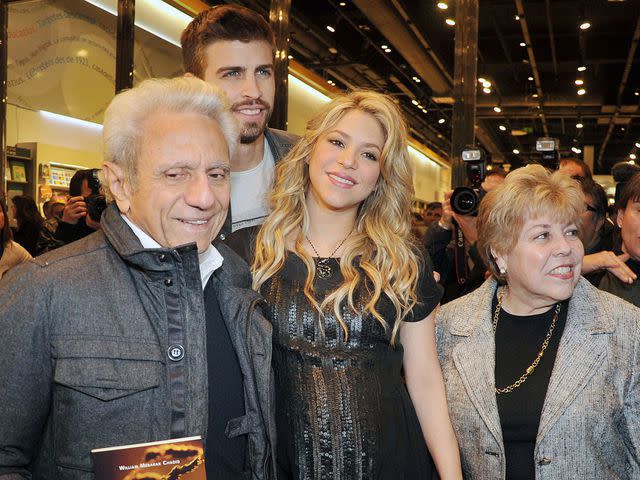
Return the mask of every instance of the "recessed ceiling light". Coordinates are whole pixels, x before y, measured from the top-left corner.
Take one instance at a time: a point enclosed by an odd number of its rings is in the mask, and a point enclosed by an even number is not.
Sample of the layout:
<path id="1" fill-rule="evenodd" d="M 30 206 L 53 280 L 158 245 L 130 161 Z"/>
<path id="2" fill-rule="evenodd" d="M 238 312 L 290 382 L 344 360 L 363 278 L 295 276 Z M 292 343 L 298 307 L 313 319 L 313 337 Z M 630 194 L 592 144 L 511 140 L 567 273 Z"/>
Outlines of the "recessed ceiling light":
<path id="1" fill-rule="evenodd" d="M 519 21 L 520 20 L 520 16 L 516 14 L 514 18 L 515 18 L 516 21 Z"/>
<path id="2" fill-rule="evenodd" d="M 576 84 L 574 85 L 582 85 L 584 84 L 584 80 L 582 79 L 576 79 L 574 83 Z"/>
<path id="3" fill-rule="evenodd" d="M 484 79 L 486 78 L 480 77 L 478 78 L 478 82 L 482 84 L 486 82 L 488 80 Z"/>
<path id="4" fill-rule="evenodd" d="M 335 33 L 335 28 L 333 26 L 329 25 L 328 26 L 327 24 L 326 29 L 329 31 L 333 33 L 334 31 Z"/>
<path id="5" fill-rule="evenodd" d="M 580 29 L 582 30 L 586 30 L 590 28 L 591 25 L 589 21 L 583 21 L 580 25 Z"/>
<path id="6" fill-rule="evenodd" d="M 635 160 L 637 158 L 636 154 L 632 153 L 629 156 L 630 159 Z"/>
<path id="7" fill-rule="evenodd" d="M 571 149 L 575 154 L 579 154 L 583 151 L 582 150 L 576 147 L 572 147 Z"/>
<path id="8" fill-rule="evenodd" d="M 500 107 L 499 106 L 495 106 L 493 109 L 496 113 L 500 113 L 502 111 Z"/>
<path id="9" fill-rule="evenodd" d="M 586 71 L 586 66 L 582 65 L 580 66 L 578 66 L 577 71 L 582 72 Z"/>
<path id="10" fill-rule="evenodd" d="M 413 99 L 412 102 L 412 104 L 417 106 L 419 103 L 417 100 Z"/>
<path id="11" fill-rule="evenodd" d="M 536 93 L 535 93 L 531 96 L 534 98 L 538 98 L 539 95 Z M 539 109 L 539 104 L 538 107 Z"/>
<path id="12" fill-rule="evenodd" d="M 580 129 L 583 128 L 583 123 L 579 122 L 576 124 L 576 128 Z"/>
<path id="13" fill-rule="evenodd" d="M 391 51 L 391 49 L 389 48 L 387 48 L 383 50 L 387 53 L 390 53 Z"/>
<path id="14" fill-rule="evenodd" d="M 581 96 L 585 94 L 586 92 L 587 91 L 583 88 L 582 88 L 577 91 L 577 94 Z"/>
<path id="15" fill-rule="evenodd" d="M 490 81 L 486 80 L 483 83 L 482 81 L 482 86 L 485 88 L 490 88 L 492 84 L 491 83 Z"/>
<path id="16" fill-rule="evenodd" d="M 534 81 L 534 77 L 530 76 L 528 78 L 529 81 Z"/>
<path id="17" fill-rule="evenodd" d="M 499 128 L 501 131 L 505 131 L 508 129 L 503 125 L 499 125 L 498 129 Z"/>
<path id="18" fill-rule="evenodd" d="M 453 26 L 457 23 L 454 22 L 456 21 L 450 18 L 447 18 L 445 21 L 447 25 L 452 26 Z"/>
<path id="19" fill-rule="evenodd" d="M 637 89 L 634 93 L 635 96 L 640 96 L 640 91 L 637 91 Z"/>
<path id="20" fill-rule="evenodd" d="M 439 9 L 444 10 L 448 9 L 448 5 L 444 2 L 439 2 L 437 5 L 437 6 Z"/>
<path id="21" fill-rule="evenodd" d="M 381 48 L 384 50 L 388 48 L 390 48 L 385 44 L 380 46 L 382 47 Z"/>
<path id="22" fill-rule="evenodd" d="M 636 142 L 635 145 L 637 148 L 640 148 L 640 142 Z"/>
<path id="23" fill-rule="evenodd" d="M 521 152 L 517 149 L 513 149 L 513 153 L 517 155 L 518 154 Z"/>
<path id="24" fill-rule="evenodd" d="M 520 42 L 520 44 L 518 44 L 522 47 L 525 47 L 526 45 L 526 43 L 524 42 Z"/>
<path id="25" fill-rule="evenodd" d="M 412 78 L 416 83 L 420 83 L 421 82 L 420 78 L 419 78 L 416 76 L 412 77 Z"/>
<path id="26" fill-rule="evenodd" d="M 423 113 L 427 114 L 428 113 L 427 109 L 423 108 L 422 109 Z"/>
<path id="27" fill-rule="evenodd" d="M 447 121 L 443 118 L 440 118 L 438 121 L 439 124 L 443 124 Z"/>
<path id="28" fill-rule="evenodd" d="M 486 94 L 490 94 L 491 93 L 491 89 L 489 88 L 483 88 L 483 92 Z"/>

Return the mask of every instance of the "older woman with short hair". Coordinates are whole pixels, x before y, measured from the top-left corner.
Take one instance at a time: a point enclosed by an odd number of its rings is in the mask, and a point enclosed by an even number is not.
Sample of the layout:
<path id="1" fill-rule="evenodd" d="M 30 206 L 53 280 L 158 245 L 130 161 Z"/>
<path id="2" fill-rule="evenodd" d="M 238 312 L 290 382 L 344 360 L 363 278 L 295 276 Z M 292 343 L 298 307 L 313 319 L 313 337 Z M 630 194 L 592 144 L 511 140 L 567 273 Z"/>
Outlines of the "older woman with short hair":
<path id="1" fill-rule="evenodd" d="M 510 173 L 503 184 L 485 196 L 478 215 L 479 250 L 493 275 L 479 289 L 442 307 L 438 315 L 437 347 L 443 370 L 451 418 L 459 442 L 466 479 L 625 479 L 640 478 L 640 309 L 595 288 L 580 276 L 584 248 L 577 234 L 584 201 L 579 185 L 564 173 L 551 173 L 536 164 Z"/>

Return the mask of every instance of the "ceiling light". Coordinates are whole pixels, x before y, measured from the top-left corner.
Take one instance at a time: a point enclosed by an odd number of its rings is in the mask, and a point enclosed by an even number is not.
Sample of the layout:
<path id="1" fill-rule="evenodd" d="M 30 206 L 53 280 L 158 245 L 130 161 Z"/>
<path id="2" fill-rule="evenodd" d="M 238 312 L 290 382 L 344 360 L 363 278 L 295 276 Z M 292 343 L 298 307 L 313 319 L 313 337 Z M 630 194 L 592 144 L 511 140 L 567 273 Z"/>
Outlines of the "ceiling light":
<path id="1" fill-rule="evenodd" d="M 576 79 L 574 83 L 576 84 L 574 85 L 582 85 L 584 84 L 584 80 L 582 79 Z"/>
<path id="2" fill-rule="evenodd" d="M 585 94 L 586 92 L 587 91 L 583 88 L 582 88 L 577 91 L 577 94 L 581 96 Z"/>
<path id="3" fill-rule="evenodd" d="M 437 5 L 438 8 L 442 10 L 446 10 L 448 7 L 448 5 L 444 2 L 439 2 Z"/>
<path id="4" fill-rule="evenodd" d="M 412 104 L 417 106 L 419 103 L 417 100 L 413 99 L 412 102 Z"/>
<path id="5" fill-rule="evenodd" d="M 339 53 L 338 52 L 336 48 L 332 47 L 331 47 L 328 49 L 330 53 L 335 54 Z"/>
<path id="6" fill-rule="evenodd" d="M 389 47 L 385 44 L 380 46 L 382 47 L 381 48 L 384 50 L 388 49 Z"/>
<path id="7" fill-rule="evenodd" d="M 589 21 L 586 20 L 582 22 L 579 27 L 581 30 L 585 30 L 589 29 L 591 25 Z"/>
<path id="8" fill-rule="evenodd" d="M 518 154 L 521 152 L 517 149 L 513 149 L 513 153 L 517 155 Z"/>
<path id="9" fill-rule="evenodd" d="M 447 18 L 445 21 L 447 25 L 452 26 L 453 26 L 457 23 L 454 22 L 456 21 L 450 18 Z"/>
<path id="10" fill-rule="evenodd" d="M 534 98 L 538 98 L 539 95 L 536 93 L 535 93 L 531 96 Z M 538 107 L 539 109 L 539 104 Z"/>
<path id="11" fill-rule="evenodd" d="M 634 93 L 635 96 L 640 96 L 640 91 L 636 90 Z"/>
<path id="12" fill-rule="evenodd" d="M 520 42 L 519 46 L 520 45 L 522 47 L 526 47 L 526 43 L 524 42 Z"/>
<path id="13" fill-rule="evenodd" d="M 579 154 L 583 151 L 582 150 L 576 147 L 572 147 L 571 149 L 575 154 Z"/>
<path id="14" fill-rule="evenodd" d="M 478 80 L 479 83 L 484 84 L 487 80 L 485 78 L 481 77 L 479 77 Z"/>
<path id="15" fill-rule="evenodd" d="M 529 81 L 534 81 L 534 77 L 530 76 L 528 78 Z"/>
<path id="16" fill-rule="evenodd" d="M 427 109 L 423 108 L 422 109 L 423 113 L 427 114 L 428 113 Z"/>
<path id="17" fill-rule="evenodd" d="M 516 21 L 519 21 L 520 20 L 520 16 L 516 14 L 514 18 L 515 18 Z"/>
<path id="18" fill-rule="evenodd" d="M 82 57 L 87 57 L 88 53 L 89 52 L 85 49 L 81 49 L 77 52 L 77 56 Z"/>
<path id="19" fill-rule="evenodd" d="M 635 160 L 637 158 L 636 154 L 632 153 L 629 156 L 629 157 L 631 160 Z"/>
<path id="20" fill-rule="evenodd" d="M 294 58 L 293 57 L 292 55 L 288 55 L 288 59 L 290 60 Z"/>
<path id="21" fill-rule="evenodd" d="M 634 160 L 630 160 L 628 163 L 632 165 L 636 164 L 635 163 L 635 161 Z"/>
<path id="22" fill-rule="evenodd" d="M 485 88 L 490 88 L 491 86 L 492 85 L 490 81 L 486 80 L 485 80 L 482 82 L 482 86 Z"/>
<path id="23" fill-rule="evenodd" d="M 391 51 L 391 49 L 389 48 L 387 48 L 383 50 L 387 53 L 390 53 Z"/>
<path id="24" fill-rule="evenodd" d="M 640 142 L 636 142 L 635 145 L 637 148 L 640 148 Z"/>
<path id="25" fill-rule="evenodd" d="M 579 122 L 576 124 L 576 128 L 580 129 L 583 128 L 583 123 Z"/>
<path id="26" fill-rule="evenodd" d="M 487 87 L 485 87 L 484 89 L 483 87 L 483 91 L 485 94 L 489 94 L 491 93 L 491 89 Z"/>
<path id="27" fill-rule="evenodd" d="M 326 29 L 329 31 L 333 33 L 335 32 L 335 28 L 333 26 L 329 25 L 328 26 L 327 24 Z"/>
<path id="28" fill-rule="evenodd" d="M 502 111 L 500 107 L 499 106 L 495 106 L 493 109 L 496 113 L 500 113 Z"/>
<path id="29" fill-rule="evenodd" d="M 420 83 L 421 82 L 420 78 L 419 78 L 416 76 L 412 77 L 412 78 L 416 83 Z"/>
<path id="30" fill-rule="evenodd" d="M 499 129 L 502 131 L 506 131 L 508 129 L 503 125 L 499 125 Z"/>
<path id="31" fill-rule="evenodd" d="M 578 66 L 577 71 L 582 72 L 586 71 L 586 66 L 582 65 L 580 66 Z"/>
<path id="32" fill-rule="evenodd" d="M 443 124 L 447 121 L 443 118 L 440 118 L 438 121 L 439 124 Z"/>
<path id="33" fill-rule="evenodd" d="M 340 1 L 339 6 L 343 7 L 347 5 L 346 4 L 345 2 L 341 2 Z"/>

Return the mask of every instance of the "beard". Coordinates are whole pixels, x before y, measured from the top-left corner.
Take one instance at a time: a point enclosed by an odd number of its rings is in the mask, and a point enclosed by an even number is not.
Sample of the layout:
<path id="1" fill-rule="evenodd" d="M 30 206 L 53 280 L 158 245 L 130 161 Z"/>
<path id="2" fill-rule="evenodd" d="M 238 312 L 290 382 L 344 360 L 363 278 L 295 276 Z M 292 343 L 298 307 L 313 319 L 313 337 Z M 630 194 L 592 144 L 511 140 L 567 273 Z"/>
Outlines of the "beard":
<path id="1" fill-rule="evenodd" d="M 250 144 L 255 142 L 263 133 L 269 121 L 272 111 L 271 105 L 263 100 L 257 99 L 258 100 L 253 100 L 236 103 L 232 105 L 232 111 L 236 111 L 244 107 L 259 107 L 263 109 L 265 113 L 263 122 L 242 122 L 240 126 L 241 127 L 240 140 L 240 144 Z"/>

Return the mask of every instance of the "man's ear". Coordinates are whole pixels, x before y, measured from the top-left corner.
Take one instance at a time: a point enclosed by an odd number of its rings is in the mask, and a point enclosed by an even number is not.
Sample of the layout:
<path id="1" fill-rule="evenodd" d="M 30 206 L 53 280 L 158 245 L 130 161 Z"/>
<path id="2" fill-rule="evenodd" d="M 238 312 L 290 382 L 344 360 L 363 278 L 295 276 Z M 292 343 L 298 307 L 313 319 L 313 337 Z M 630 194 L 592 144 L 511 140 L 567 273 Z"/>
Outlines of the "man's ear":
<path id="1" fill-rule="evenodd" d="M 622 228 L 624 212 L 624 210 L 620 209 L 619 208 L 616 212 L 616 223 L 619 228 Z"/>
<path id="2" fill-rule="evenodd" d="M 126 178 L 123 168 L 119 165 L 112 162 L 105 162 L 102 166 L 104 178 L 111 194 L 121 213 L 126 214 L 130 209 L 130 186 Z"/>

